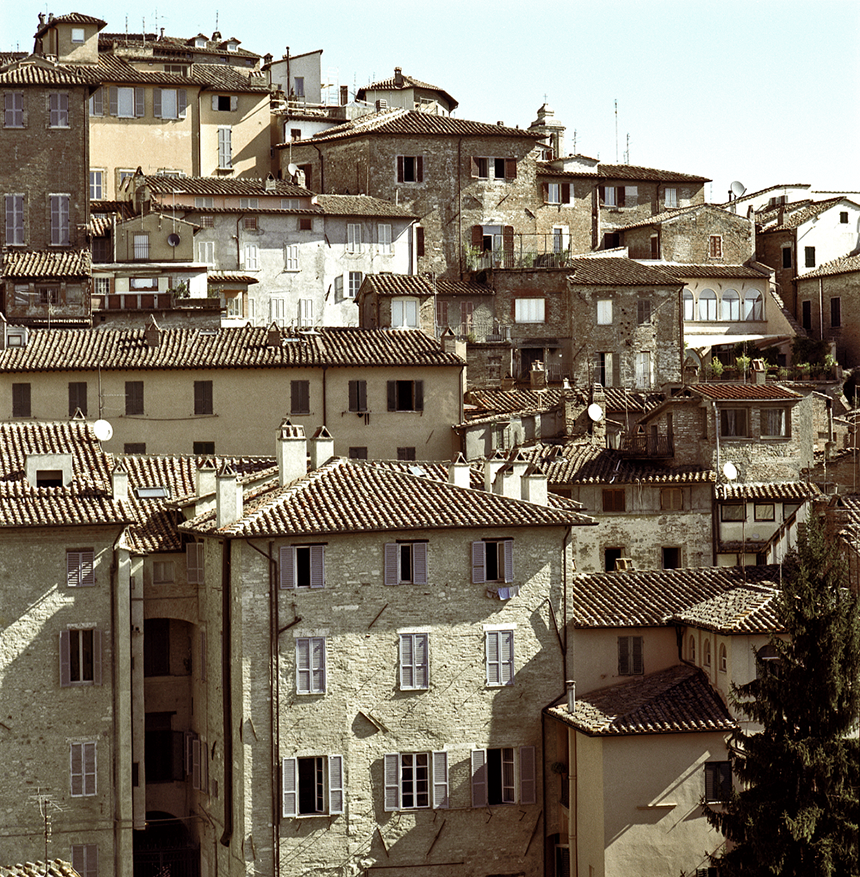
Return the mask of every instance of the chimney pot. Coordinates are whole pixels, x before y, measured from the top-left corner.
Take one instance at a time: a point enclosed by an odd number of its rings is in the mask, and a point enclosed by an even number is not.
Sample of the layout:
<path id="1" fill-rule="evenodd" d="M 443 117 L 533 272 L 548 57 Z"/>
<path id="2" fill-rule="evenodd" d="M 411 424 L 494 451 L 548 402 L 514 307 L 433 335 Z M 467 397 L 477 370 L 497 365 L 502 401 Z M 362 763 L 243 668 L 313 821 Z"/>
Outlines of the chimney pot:
<path id="1" fill-rule="evenodd" d="M 471 466 L 460 453 L 457 457 L 448 467 L 448 482 L 456 486 L 464 488 L 469 488 L 471 483 Z"/>
<path id="2" fill-rule="evenodd" d="M 121 461 L 118 461 L 111 472 L 112 490 L 112 495 L 115 500 L 128 500 L 128 475 Z"/>
<path id="3" fill-rule="evenodd" d="M 309 444 L 310 466 L 310 470 L 316 470 L 330 460 L 334 455 L 334 440 L 331 434 L 325 426 L 321 426 L 315 432 Z"/>
<path id="4" fill-rule="evenodd" d="M 304 428 L 300 425 L 293 426 L 287 418 L 280 424 L 276 446 L 276 454 L 279 472 L 279 483 L 282 488 L 307 474 L 307 443 Z"/>
<path id="5" fill-rule="evenodd" d="M 216 527 L 220 528 L 236 522 L 243 516 L 243 495 L 236 471 L 230 464 L 225 464 L 224 468 L 216 477 Z"/>
<path id="6" fill-rule="evenodd" d="M 575 681 L 571 680 L 566 681 L 567 703 L 568 712 L 572 714 L 575 712 L 576 700 L 576 686 Z"/>

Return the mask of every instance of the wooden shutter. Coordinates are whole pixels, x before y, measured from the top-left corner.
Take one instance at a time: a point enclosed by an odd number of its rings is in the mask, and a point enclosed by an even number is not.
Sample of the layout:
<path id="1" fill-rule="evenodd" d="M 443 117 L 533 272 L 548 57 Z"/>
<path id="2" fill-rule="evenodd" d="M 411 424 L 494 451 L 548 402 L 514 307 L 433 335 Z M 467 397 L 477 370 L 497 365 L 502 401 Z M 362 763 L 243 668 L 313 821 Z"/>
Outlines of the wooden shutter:
<path id="1" fill-rule="evenodd" d="M 509 268 L 513 267 L 514 241 L 514 230 L 512 226 L 506 226 L 503 227 L 503 247 L 505 266 Z"/>
<path id="2" fill-rule="evenodd" d="M 414 401 L 413 410 L 418 411 L 423 411 L 424 396 L 423 389 L 423 380 L 417 380 L 413 382 L 413 397 Z"/>
<path id="3" fill-rule="evenodd" d="M 200 585 L 204 583 L 204 560 L 203 543 L 194 542 L 186 545 L 186 558 L 187 578 L 188 584 L 196 584 Z"/>
<path id="4" fill-rule="evenodd" d="M 211 108 L 213 111 L 217 111 L 219 107 L 219 96 L 213 94 L 211 97 Z"/>
<path id="5" fill-rule="evenodd" d="M 643 640 L 641 636 L 631 637 L 632 643 L 632 674 L 643 674 Z"/>
<path id="6" fill-rule="evenodd" d="M 70 791 L 72 796 L 80 796 L 84 794 L 83 789 L 83 750 L 84 744 L 80 743 L 70 743 Z M 706 765 L 706 790 L 709 773 Z"/>
<path id="7" fill-rule="evenodd" d="M 482 807 L 487 806 L 487 779 L 486 750 L 481 749 L 471 751 L 471 770 L 472 774 L 471 779 L 472 803 L 472 807 Z"/>
<path id="8" fill-rule="evenodd" d="M 536 781 L 535 758 L 535 747 L 531 746 L 522 746 L 520 750 L 520 803 L 525 804 L 534 804 L 536 801 Z"/>
<path id="9" fill-rule="evenodd" d="M 399 545 L 396 543 L 386 543 L 384 551 L 384 583 L 387 585 L 397 585 L 399 582 Z"/>
<path id="10" fill-rule="evenodd" d="M 292 818 L 297 816 L 297 758 L 282 758 L 282 817 L 287 818 Z"/>
<path id="11" fill-rule="evenodd" d="M 416 226 L 416 255 L 422 258 L 425 254 L 425 229 L 421 226 Z"/>
<path id="12" fill-rule="evenodd" d="M 344 791 L 343 768 L 343 758 L 339 755 L 330 755 L 328 759 L 329 803 L 329 815 L 338 815 L 344 813 Z"/>
<path id="13" fill-rule="evenodd" d="M 145 114 L 145 89 L 138 87 L 134 87 L 134 113 L 135 117 L 143 117 Z"/>
<path id="14" fill-rule="evenodd" d="M 238 108 L 238 96 L 230 96 L 230 109 L 235 112 Z"/>
<path id="15" fill-rule="evenodd" d="M 94 551 L 67 551 L 67 586 L 72 587 L 90 587 L 95 585 L 94 570 Z"/>
<path id="16" fill-rule="evenodd" d="M 480 225 L 473 225 L 471 228 L 471 245 L 481 250 L 483 246 L 483 227 Z"/>
<path id="17" fill-rule="evenodd" d="M 296 687 L 297 693 L 304 693 L 306 694 L 311 692 L 311 638 L 298 638 L 296 641 Z"/>
<path id="18" fill-rule="evenodd" d="M 498 686 L 501 682 L 502 674 L 500 652 L 500 644 L 501 632 L 495 631 L 487 631 L 485 647 L 486 653 L 486 676 L 487 684 L 493 686 Z"/>
<path id="19" fill-rule="evenodd" d="M 514 632 L 510 630 L 498 632 L 499 681 L 501 685 L 512 685 L 514 681 Z"/>
<path id="20" fill-rule="evenodd" d="M 705 798 L 706 802 L 713 802 L 717 800 L 716 793 L 716 789 L 717 767 L 716 763 L 705 763 Z"/>
<path id="21" fill-rule="evenodd" d="M 361 406 L 359 395 L 359 386 L 361 382 L 357 380 L 349 380 L 349 410 L 355 412 L 363 410 L 363 406 Z"/>
<path id="22" fill-rule="evenodd" d="M 630 660 L 629 653 L 629 646 L 630 638 L 625 636 L 621 636 L 617 638 L 618 646 L 618 675 L 629 675 Z"/>
<path id="23" fill-rule="evenodd" d="M 70 671 L 70 631 L 60 631 L 60 683 L 61 687 L 69 687 L 71 684 Z"/>
<path id="24" fill-rule="evenodd" d="M 387 383 L 388 409 L 389 411 L 393 411 L 397 410 L 396 404 L 397 402 L 397 398 L 396 381 L 390 379 Z"/>
<path id="25" fill-rule="evenodd" d="M 449 805 L 448 772 L 448 765 L 447 752 L 443 751 L 433 751 L 432 756 L 433 784 L 433 807 L 437 809 L 447 809 Z"/>
<path id="26" fill-rule="evenodd" d="M 549 184 L 544 181 L 541 185 L 543 201 L 545 203 L 549 203 Z"/>
<path id="27" fill-rule="evenodd" d="M 412 544 L 413 578 L 413 583 L 418 584 L 427 584 L 427 567 L 428 545 L 426 542 L 417 542 Z"/>
<path id="28" fill-rule="evenodd" d="M 416 174 L 416 182 L 423 182 L 424 177 L 423 160 L 423 156 L 418 156 L 415 158 Z"/>
<path id="29" fill-rule="evenodd" d="M 476 157 L 473 156 L 469 158 L 470 170 L 470 176 L 473 178 L 477 178 L 479 175 L 479 165 L 478 161 Z"/>
<path id="30" fill-rule="evenodd" d="M 114 86 L 109 86 L 109 115 L 114 116 L 118 116 L 118 89 Z"/>
<path id="31" fill-rule="evenodd" d="M 100 86 L 93 95 L 92 98 L 92 115 L 97 116 L 103 116 L 104 112 L 104 99 L 103 90 Z"/>
<path id="32" fill-rule="evenodd" d="M 279 585 L 282 589 L 295 587 L 294 562 L 294 550 L 292 546 L 280 547 L 279 556 Z"/>
<path id="33" fill-rule="evenodd" d="M 484 583 L 486 580 L 485 572 L 486 560 L 486 543 L 482 541 L 472 542 L 472 583 Z"/>
<path id="34" fill-rule="evenodd" d="M 399 762 L 400 758 L 398 754 L 394 753 L 384 754 L 384 811 L 395 811 L 399 809 L 400 803 Z"/>
<path id="35" fill-rule="evenodd" d="M 414 652 L 415 636 L 411 634 L 401 634 L 399 637 L 400 663 L 400 689 L 411 689 L 415 687 L 415 656 Z"/>
<path id="36" fill-rule="evenodd" d="M 91 742 L 82 744 L 83 754 L 83 794 L 88 795 L 96 795 L 97 781 L 96 742 Z"/>
<path id="37" fill-rule="evenodd" d="M 311 639 L 311 648 L 310 652 L 311 660 L 311 692 L 320 693 L 324 692 L 326 688 L 325 667 L 326 663 L 325 644 L 325 637 L 315 637 Z"/>
<path id="38" fill-rule="evenodd" d="M 600 203 L 605 203 L 605 186 L 600 185 L 598 188 L 598 195 Z"/>
<path id="39" fill-rule="evenodd" d="M 561 183 L 561 203 L 570 203 L 570 190 L 571 188 L 569 183 Z"/>
<path id="40" fill-rule="evenodd" d="M 93 681 L 94 685 L 102 685 L 102 632 L 98 629 L 92 629 L 93 643 Z"/>
<path id="41" fill-rule="evenodd" d="M 513 582 L 513 540 L 504 540 L 503 545 L 504 569 L 504 582 Z"/>
<path id="42" fill-rule="evenodd" d="M 516 179 L 517 175 L 517 163 L 516 159 L 505 159 L 505 179 L 508 180 Z"/>
<path id="43" fill-rule="evenodd" d="M 616 202 L 619 207 L 625 206 L 626 202 L 626 186 L 617 186 L 616 189 L 617 196 L 616 197 Z"/>
<path id="44" fill-rule="evenodd" d="M 312 545 L 309 550 L 310 558 L 310 588 L 323 588 L 325 585 L 325 568 L 324 559 L 325 545 Z"/>
<path id="45" fill-rule="evenodd" d="M 187 110 L 187 93 L 185 89 L 177 89 L 177 112 L 178 118 L 186 118 Z"/>
<path id="46" fill-rule="evenodd" d="M 396 162 L 397 164 L 396 172 L 397 174 L 397 182 L 404 182 L 404 156 L 397 156 Z"/>
<path id="47" fill-rule="evenodd" d="M 162 89 L 156 87 L 153 91 L 153 114 L 155 118 L 162 118 Z"/>

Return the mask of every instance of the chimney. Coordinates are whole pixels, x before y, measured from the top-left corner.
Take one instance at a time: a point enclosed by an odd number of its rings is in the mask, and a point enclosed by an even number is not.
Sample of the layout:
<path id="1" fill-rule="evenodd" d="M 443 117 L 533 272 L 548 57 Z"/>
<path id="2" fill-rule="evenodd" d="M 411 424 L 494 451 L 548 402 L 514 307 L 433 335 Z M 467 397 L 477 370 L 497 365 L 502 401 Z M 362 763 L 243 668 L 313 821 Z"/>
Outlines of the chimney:
<path id="1" fill-rule="evenodd" d="M 567 708 L 569 713 L 574 713 L 576 704 L 576 685 L 574 680 L 568 680 L 565 682 L 567 697 Z"/>
<path id="2" fill-rule="evenodd" d="M 487 459 L 484 464 L 484 490 L 489 493 L 494 492 L 494 482 L 499 471 L 505 464 L 504 458 L 497 450 L 492 457 Z"/>
<path id="3" fill-rule="evenodd" d="M 215 492 L 216 482 L 216 469 L 214 459 L 209 458 L 202 461 L 196 471 L 196 496 L 201 496 L 210 495 Z"/>
<path id="4" fill-rule="evenodd" d="M 269 173 L 266 178 L 264 183 L 265 191 L 268 192 L 275 191 L 277 188 L 277 183 L 273 175 Z"/>
<path id="5" fill-rule="evenodd" d="M 281 331 L 274 320 L 267 331 L 267 335 L 266 346 L 270 348 L 280 348 L 282 345 L 282 336 Z"/>
<path id="6" fill-rule="evenodd" d="M 535 464 L 530 465 L 522 479 L 522 499 L 531 503 L 544 506 L 548 505 L 548 478 Z"/>
<path id="7" fill-rule="evenodd" d="M 309 444 L 310 464 L 310 471 L 316 470 L 335 456 L 334 447 L 334 440 L 332 436 L 325 426 L 321 426 L 315 432 Z"/>
<path id="8" fill-rule="evenodd" d="M 467 357 L 466 341 L 460 341 L 448 326 L 442 333 L 440 337 L 440 343 L 444 352 L 458 356 L 465 361 Z"/>
<path id="9" fill-rule="evenodd" d="M 150 348 L 158 348 L 160 345 L 161 331 L 155 319 L 154 315 L 150 315 L 150 320 L 146 327 L 144 334 L 147 346 Z"/>
<path id="10" fill-rule="evenodd" d="M 456 486 L 464 488 L 469 488 L 471 483 L 471 467 L 460 452 L 454 461 L 452 461 L 448 468 L 448 482 Z"/>
<path id="11" fill-rule="evenodd" d="M 544 363 L 540 361 L 536 361 L 532 363 L 530 374 L 530 387 L 533 391 L 546 389 L 547 385 L 547 378 Z"/>
<path id="12" fill-rule="evenodd" d="M 396 88 L 401 88 L 404 83 L 402 72 L 402 68 L 398 67 L 395 67 L 394 72 L 394 84 Z"/>
<path id="13" fill-rule="evenodd" d="M 216 527 L 220 529 L 239 520 L 243 514 L 243 499 L 242 488 L 238 481 L 238 476 L 233 466 L 226 462 L 221 472 L 216 477 Z"/>
<path id="14" fill-rule="evenodd" d="M 515 468 L 513 463 L 507 462 L 499 471 L 496 477 L 493 488 L 493 492 L 498 495 L 513 499 L 521 499 L 521 479 Z"/>
<path id="15" fill-rule="evenodd" d="M 299 425 L 293 426 L 288 418 L 280 424 L 276 445 L 276 452 L 279 474 L 279 483 L 281 487 L 285 486 L 306 475 L 307 471 L 307 443 L 303 427 Z"/>
<path id="16" fill-rule="evenodd" d="M 111 473 L 112 493 L 114 500 L 128 500 L 128 475 L 121 461 L 122 460 L 118 460 Z"/>
<path id="17" fill-rule="evenodd" d="M 221 32 L 217 30 L 213 32 L 212 37 L 212 42 L 217 42 L 221 40 L 222 36 Z"/>

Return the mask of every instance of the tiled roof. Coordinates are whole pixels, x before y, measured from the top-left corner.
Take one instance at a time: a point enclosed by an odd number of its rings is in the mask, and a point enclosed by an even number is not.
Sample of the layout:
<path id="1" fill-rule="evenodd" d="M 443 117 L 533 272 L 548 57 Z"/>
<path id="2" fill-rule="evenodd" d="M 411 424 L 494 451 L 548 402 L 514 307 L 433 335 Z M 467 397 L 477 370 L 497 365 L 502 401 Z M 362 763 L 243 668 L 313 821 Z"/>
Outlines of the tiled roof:
<path id="1" fill-rule="evenodd" d="M 223 91 L 268 94 L 270 89 L 265 76 L 230 65 L 218 64 L 195 63 L 189 73 L 191 79 L 210 90 Z"/>
<path id="2" fill-rule="evenodd" d="M 716 263 L 704 264 L 692 264 L 670 263 L 660 266 L 680 278 L 718 278 L 741 279 L 761 279 L 768 276 L 768 272 L 745 265 L 739 264 L 720 264 Z"/>
<path id="3" fill-rule="evenodd" d="M 591 285 L 670 286 L 675 287 L 680 285 L 680 281 L 662 267 L 647 266 L 623 257 L 605 257 L 591 258 L 572 258 L 569 263 L 572 283 L 580 285 Z"/>
<path id="4" fill-rule="evenodd" d="M 779 212 L 781 208 L 774 208 L 770 220 L 764 220 L 762 233 L 794 229 L 815 218 L 846 199 L 840 196 L 818 202 L 800 202 L 796 207 L 792 204 L 783 205 L 784 209 L 782 221 L 779 220 Z"/>
<path id="5" fill-rule="evenodd" d="M 663 393 L 636 391 L 625 388 L 607 387 L 604 390 L 607 411 L 616 413 L 635 412 L 643 412 L 663 401 L 665 397 Z"/>
<path id="6" fill-rule="evenodd" d="M 399 86 L 394 77 L 378 81 L 358 89 L 355 96 L 359 100 L 366 100 L 367 91 L 380 90 L 388 91 L 403 90 L 409 88 L 419 88 L 438 92 L 446 98 L 452 110 L 456 108 L 459 104 L 448 92 L 441 88 L 416 79 L 403 73 Z"/>
<path id="7" fill-rule="evenodd" d="M 307 476 L 281 489 L 275 480 L 272 488 L 245 502 L 243 518 L 234 523 L 216 529 L 214 511 L 200 515 L 180 528 L 192 532 L 247 537 L 406 530 L 564 526 L 593 523 L 591 519 L 577 511 L 538 505 L 469 488 L 461 488 L 427 476 L 408 474 L 369 464 L 335 458 Z"/>
<path id="8" fill-rule="evenodd" d="M 90 210 L 91 214 L 96 213 L 112 214 L 114 213 L 119 214 L 126 219 L 131 218 L 135 215 L 132 203 L 128 201 L 106 200 L 92 200 L 90 203 Z"/>
<path id="9" fill-rule="evenodd" d="M 125 59 L 110 55 L 100 54 L 97 65 L 78 65 L 73 68 L 91 84 L 114 84 L 160 85 L 177 87 L 186 86 L 199 86 L 200 83 L 186 76 L 154 69 L 148 70 L 141 70 L 136 68 Z"/>
<path id="10" fill-rule="evenodd" d="M 810 188 L 809 184 L 801 183 L 795 184 L 777 184 L 749 193 L 745 193 L 732 201 L 724 202 L 718 206 L 726 207 L 739 202 L 747 202 L 769 191 L 790 188 Z"/>
<path id="11" fill-rule="evenodd" d="M 670 208 L 642 219 L 635 219 L 625 224 L 616 226 L 621 230 L 627 230 L 635 228 L 659 225 L 670 222 L 678 217 L 690 214 L 717 213 L 722 215 L 725 220 L 749 226 L 748 219 L 711 204 L 694 204 L 684 207 Z"/>
<path id="12" fill-rule="evenodd" d="M 363 281 L 364 290 L 378 295 L 389 296 L 409 295 L 418 296 L 434 294 L 434 284 L 424 275 L 406 275 L 389 273 L 367 274 Z M 442 295 L 491 295 L 495 292 L 491 286 L 473 281 L 461 281 L 436 279 L 435 294 Z"/>
<path id="13" fill-rule="evenodd" d="M 601 178 L 619 180 L 655 181 L 662 182 L 694 182 L 701 183 L 710 182 L 709 178 L 671 171 L 637 166 L 600 163 L 598 167 L 598 174 Z"/>
<path id="14" fill-rule="evenodd" d="M 311 191 L 283 180 L 268 181 L 270 188 L 266 188 L 267 180 L 255 178 L 182 177 L 153 176 L 145 176 L 144 181 L 152 194 L 162 194 L 182 193 L 194 195 L 209 196 L 215 195 L 301 197 L 309 198 L 313 195 Z"/>
<path id="15" fill-rule="evenodd" d="M 474 389 L 469 392 L 469 402 L 476 407 L 476 416 L 483 417 L 489 413 L 498 414 L 520 413 L 547 410 L 556 406 L 563 402 L 567 395 L 581 405 L 587 404 L 588 399 L 584 391 L 579 390 L 563 391 L 561 389 L 549 388 L 539 391 L 520 389 Z"/>
<path id="16" fill-rule="evenodd" d="M 782 630 L 784 626 L 778 611 L 778 590 L 772 587 L 743 584 L 725 593 L 707 598 L 676 613 L 669 620 L 673 623 L 678 623 L 726 634 L 738 634 L 769 633 Z"/>
<path id="17" fill-rule="evenodd" d="M 315 196 L 314 200 L 323 210 L 325 214 L 337 216 L 368 216 L 412 218 L 418 216 L 413 212 L 393 203 L 367 195 L 321 195 Z"/>
<path id="18" fill-rule="evenodd" d="M 806 501 L 822 494 L 815 482 L 793 482 L 741 483 L 718 484 L 715 489 L 715 498 L 719 500 L 770 500 L 791 502 L 796 501 Z"/>
<path id="19" fill-rule="evenodd" d="M 32 251 L 10 251 L 3 257 L 2 276 L 8 278 L 47 278 L 70 277 L 87 277 L 91 275 L 91 255 L 89 250 L 70 251 Z"/>
<path id="20" fill-rule="evenodd" d="M 88 85 L 88 79 L 79 73 L 76 68 L 57 66 L 40 58 L 34 62 L 26 59 L 14 63 L 14 65 L 0 72 L 0 85 L 46 85 L 83 86 Z"/>
<path id="21" fill-rule="evenodd" d="M 8 866 L 0 865 L 0 877 L 46 877 L 46 870 L 44 861 L 38 861 Z M 47 877 L 81 877 L 71 864 L 59 859 L 48 861 Z"/>
<path id="22" fill-rule="evenodd" d="M 573 714 L 569 712 L 565 701 L 547 709 L 548 714 L 590 736 L 623 736 L 652 734 L 729 731 L 736 727 L 726 707 L 701 670 L 685 665 L 677 665 L 661 671 L 577 696 Z"/>
<path id="23" fill-rule="evenodd" d="M 112 221 L 110 216 L 103 214 L 91 214 L 89 229 L 94 237 L 100 237 L 108 235 L 112 229 Z"/>
<path id="24" fill-rule="evenodd" d="M 776 384 L 745 384 L 726 382 L 724 383 L 702 383 L 690 385 L 689 389 L 693 392 L 717 401 L 729 400 L 734 401 L 760 401 L 777 400 L 796 401 L 801 398 L 801 395 Z"/>
<path id="25" fill-rule="evenodd" d="M 463 365 L 460 357 L 443 352 L 439 344 L 419 330 L 366 329 L 347 327 L 325 327 L 309 332 L 280 330 L 281 346 L 268 346 L 268 327 L 243 326 L 238 328 L 223 328 L 211 334 L 188 328 L 161 328 L 161 342 L 156 348 L 147 345 L 144 329 L 56 330 L 32 330 L 25 348 L 10 348 L 0 352 L 0 368 L 12 372 L 83 370 L 262 368 L 393 366 L 426 367 Z"/>
<path id="26" fill-rule="evenodd" d="M 316 143 L 324 141 L 369 135 L 405 135 L 428 136 L 438 135 L 453 137 L 511 137 L 534 140 L 539 139 L 540 135 L 521 129 L 465 120 L 449 116 L 443 116 L 412 110 L 390 108 L 357 118 L 314 135 L 310 140 L 302 141 Z"/>
<path id="27" fill-rule="evenodd" d="M 553 167 L 553 162 L 541 161 L 537 161 L 537 173 L 539 177 L 579 178 L 598 178 L 598 173 L 596 168 L 590 169 L 585 168 L 574 170 L 564 170 Z"/>
<path id="28" fill-rule="evenodd" d="M 193 60 L 193 55 L 228 57 L 241 57 L 246 60 L 258 60 L 261 56 L 239 47 L 233 51 L 227 51 L 225 40 L 213 41 L 207 38 L 207 44 L 204 48 L 193 45 L 196 37 L 182 38 L 163 36 L 153 33 L 103 33 L 99 34 L 99 45 L 100 51 L 108 50 L 115 45 L 125 49 L 138 48 L 152 54 L 141 54 L 141 59 L 151 60 L 153 56 L 187 56 L 188 60 Z"/>
<path id="29" fill-rule="evenodd" d="M 860 254 L 856 255 L 847 255 L 823 264 L 814 270 L 797 277 L 798 282 L 821 277 L 834 276 L 860 271 Z"/>
<path id="30" fill-rule="evenodd" d="M 106 22 L 98 18 L 74 12 L 62 15 L 47 17 L 43 23 L 40 23 L 38 30 L 34 36 L 37 37 L 46 33 L 49 29 L 58 24 L 91 24 L 95 25 L 100 29 L 106 26 Z"/>
<path id="31" fill-rule="evenodd" d="M 207 277 L 207 281 L 209 285 L 229 283 L 244 284 L 250 285 L 258 283 L 259 279 L 254 276 L 221 271 L 210 271 Z"/>
<path id="32" fill-rule="evenodd" d="M 740 587 L 746 589 L 757 585 L 762 591 L 778 589 L 781 569 L 777 565 L 742 567 L 709 567 L 651 571 L 629 571 L 575 575 L 572 581 L 572 615 L 574 626 L 584 628 L 657 627 L 670 624 L 673 618 L 695 606 L 725 595 Z"/>

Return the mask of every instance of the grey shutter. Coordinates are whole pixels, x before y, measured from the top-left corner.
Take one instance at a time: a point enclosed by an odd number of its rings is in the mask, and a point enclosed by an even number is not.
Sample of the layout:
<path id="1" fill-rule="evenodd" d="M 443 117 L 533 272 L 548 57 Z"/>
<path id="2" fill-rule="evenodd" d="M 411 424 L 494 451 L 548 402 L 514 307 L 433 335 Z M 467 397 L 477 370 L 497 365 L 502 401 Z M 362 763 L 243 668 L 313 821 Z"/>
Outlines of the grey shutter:
<path id="1" fill-rule="evenodd" d="M 114 86 L 109 86 L 109 115 L 114 116 L 118 116 L 118 89 Z"/>
<path id="2" fill-rule="evenodd" d="M 618 637 L 618 675 L 629 675 L 629 637 Z"/>
<path id="3" fill-rule="evenodd" d="M 282 817 L 287 818 L 291 818 L 297 815 L 297 758 L 284 758 L 282 761 Z"/>
<path id="4" fill-rule="evenodd" d="M 413 576 L 413 584 L 427 584 L 427 564 L 428 544 L 424 542 L 417 542 L 412 544 Z"/>
<path id="5" fill-rule="evenodd" d="M 643 674 L 643 640 L 641 636 L 632 637 L 632 674 Z"/>
<path id="6" fill-rule="evenodd" d="M 292 546 L 280 547 L 280 556 L 279 585 L 282 589 L 295 587 L 294 564 L 294 550 Z"/>
<path id="7" fill-rule="evenodd" d="M 396 381 L 390 380 L 387 383 L 388 407 L 389 412 L 397 410 L 396 406 L 397 400 L 396 385 Z"/>
<path id="8" fill-rule="evenodd" d="M 488 631 L 485 638 L 486 662 L 486 680 L 488 685 L 493 686 L 500 685 L 502 676 L 500 652 L 500 640 L 502 633 L 495 631 Z"/>
<path id="9" fill-rule="evenodd" d="M 399 755 L 395 753 L 384 754 L 384 811 L 395 811 L 399 809 L 400 801 L 399 768 Z"/>
<path id="10" fill-rule="evenodd" d="M 311 641 L 311 691 L 317 693 L 323 693 L 326 689 L 326 658 L 325 637 L 313 637 Z"/>
<path id="11" fill-rule="evenodd" d="M 713 763 L 705 763 L 705 798 L 706 802 L 713 802 L 716 800 L 715 793 L 716 795 L 715 785 L 716 765 Z"/>
<path id="12" fill-rule="evenodd" d="M 413 387 L 414 393 L 414 411 L 423 411 L 424 394 L 423 393 L 423 380 L 416 380 Z"/>
<path id="13" fill-rule="evenodd" d="M 535 747 L 531 746 L 522 746 L 520 750 L 520 803 L 525 804 L 534 804 L 536 801 L 536 781 L 535 758 Z"/>
<path id="14" fill-rule="evenodd" d="M 103 90 L 100 86 L 92 96 L 92 115 L 97 116 L 103 116 L 104 112 L 104 101 Z"/>
<path id="15" fill-rule="evenodd" d="M 443 751 L 433 751 L 432 756 L 433 784 L 433 807 L 437 809 L 447 809 L 449 805 L 448 774 L 448 767 L 447 752 Z"/>
<path id="16" fill-rule="evenodd" d="M 96 685 L 102 685 L 102 632 L 98 629 L 92 630 L 93 638 L 93 683 Z"/>
<path id="17" fill-rule="evenodd" d="M 311 638 L 298 638 L 296 641 L 296 687 L 297 693 L 310 693 L 311 689 Z"/>
<path id="18" fill-rule="evenodd" d="M 70 743 L 70 790 L 72 796 L 81 796 L 83 793 L 83 749 L 85 744 L 81 743 Z M 706 788 L 708 775 L 706 765 Z"/>
<path id="19" fill-rule="evenodd" d="M 560 203 L 570 203 L 570 190 L 571 188 L 569 183 L 561 183 L 561 194 Z"/>
<path id="20" fill-rule="evenodd" d="M 485 572 L 486 556 L 486 544 L 482 541 L 472 542 L 472 583 L 484 583 L 486 580 Z"/>
<path id="21" fill-rule="evenodd" d="M 325 585 L 324 559 L 325 545 L 312 545 L 309 550 L 310 556 L 310 588 L 323 588 Z"/>
<path id="22" fill-rule="evenodd" d="M 487 806 L 487 781 L 486 750 L 481 749 L 471 751 L 471 770 L 472 774 L 471 779 L 472 803 L 472 807 L 482 807 Z"/>
<path id="23" fill-rule="evenodd" d="M 417 156 L 415 162 L 416 160 L 416 182 L 423 182 L 424 177 L 423 160 L 423 156 Z"/>
<path id="24" fill-rule="evenodd" d="M 343 758 L 339 755 L 331 755 L 328 759 L 329 799 L 329 815 L 338 815 L 344 813 L 344 792 L 343 769 Z"/>
<path id="25" fill-rule="evenodd" d="M 186 118 L 187 110 L 187 93 L 185 89 L 177 89 L 177 114 L 179 118 Z"/>
<path id="26" fill-rule="evenodd" d="M 477 178 L 479 174 L 479 170 L 478 161 L 476 157 L 472 156 L 469 160 L 470 164 L 470 176 L 473 178 Z"/>
<path id="27" fill-rule="evenodd" d="M 358 411 L 367 411 L 367 384 L 366 380 L 361 380 L 357 381 Z"/>
<path id="28" fill-rule="evenodd" d="M 59 642 L 60 648 L 60 683 L 61 687 L 68 687 L 71 685 L 70 672 L 70 631 L 60 631 L 60 638 Z"/>
<path id="29" fill-rule="evenodd" d="M 404 182 L 404 156 L 397 156 L 396 162 L 396 166 L 397 182 Z"/>
<path id="30" fill-rule="evenodd" d="M 235 112 L 238 108 L 238 96 L 230 96 L 230 109 Z"/>
<path id="31" fill-rule="evenodd" d="M 82 744 L 83 754 L 83 782 L 84 794 L 89 795 L 96 795 L 97 785 L 96 742 Z"/>
<path id="32" fill-rule="evenodd" d="M 162 118 L 162 89 L 156 87 L 153 91 L 153 114 L 155 118 Z"/>
<path id="33" fill-rule="evenodd" d="M 400 689 L 411 689 L 415 688 L 415 656 L 414 651 L 415 637 L 411 634 L 401 634 L 399 638 L 400 656 Z"/>
<path id="34" fill-rule="evenodd" d="M 135 87 L 134 92 L 134 113 L 135 117 L 143 117 L 145 114 L 145 91 L 143 88 Z"/>
<path id="35" fill-rule="evenodd" d="M 503 544 L 504 564 L 504 581 L 507 583 L 513 581 L 513 540 L 504 540 Z"/>
<path id="36" fill-rule="evenodd" d="M 399 546 L 395 543 L 386 543 L 384 551 L 384 583 L 387 585 L 397 585 L 399 582 Z"/>
<path id="37" fill-rule="evenodd" d="M 217 111 L 219 107 L 219 96 L 213 94 L 211 97 L 211 108 L 213 111 Z"/>
<path id="38" fill-rule="evenodd" d="M 512 685 L 514 682 L 514 634 L 513 630 L 507 630 L 498 632 L 499 672 L 499 683 L 505 685 Z"/>
<path id="39" fill-rule="evenodd" d="M 348 402 L 349 410 L 354 412 L 360 410 L 359 406 L 358 389 L 359 381 L 355 380 L 350 380 L 348 385 L 349 391 L 349 400 Z"/>

